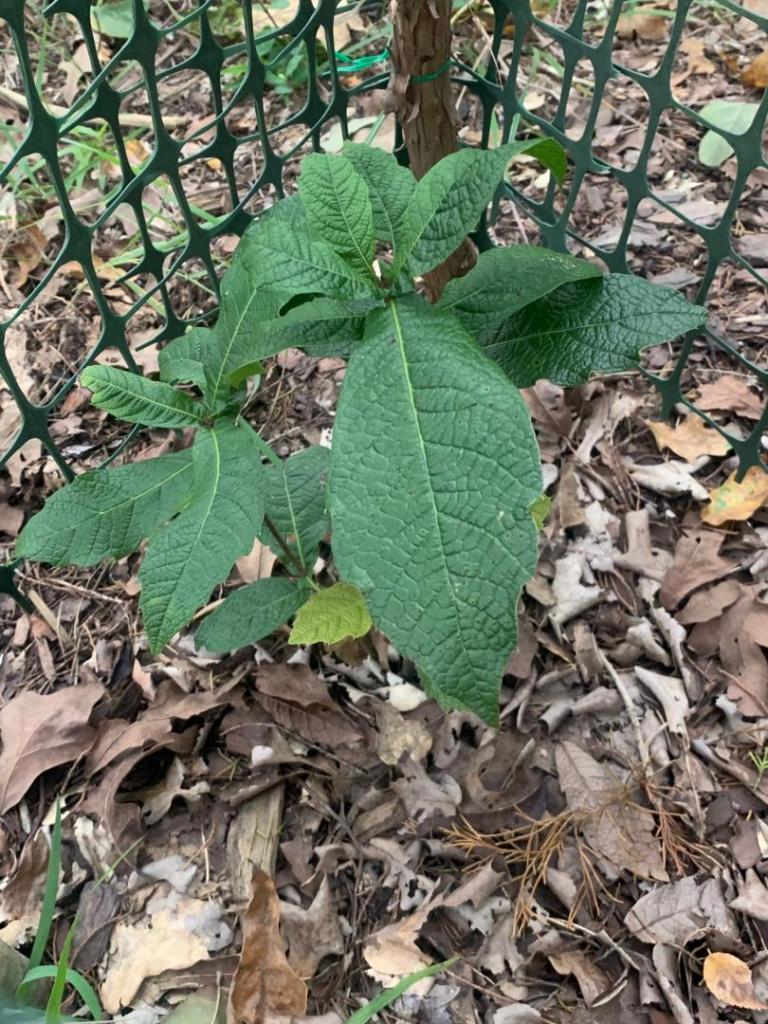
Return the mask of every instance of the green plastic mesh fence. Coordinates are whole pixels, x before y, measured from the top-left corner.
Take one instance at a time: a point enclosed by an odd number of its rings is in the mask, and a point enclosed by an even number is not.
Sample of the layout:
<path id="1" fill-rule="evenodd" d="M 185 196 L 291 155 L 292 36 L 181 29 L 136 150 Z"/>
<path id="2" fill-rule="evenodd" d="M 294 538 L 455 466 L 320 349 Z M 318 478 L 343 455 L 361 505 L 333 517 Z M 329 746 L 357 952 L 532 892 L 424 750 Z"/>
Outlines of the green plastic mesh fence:
<path id="1" fill-rule="evenodd" d="M 251 217 L 291 185 L 300 156 L 311 147 L 334 150 L 346 136 L 398 149 L 400 135 L 383 105 L 388 76 L 388 24 L 382 4 L 341 5 L 334 0 L 222 0 L 218 4 L 145 0 L 56 0 L 45 8 L 22 0 L 0 0 L 0 30 L 5 72 L 0 91 L 4 264 L 0 318 L 0 465 L 17 480 L 25 467 L 47 454 L 67 477 L 84 459 L 94 465 L 93 442 L 74 443 L 67 430 L 78 372 L 95 357 L 150 370 L 157 345 L 214 316 L 221 272 Z M 497 145 L 514 129 L 540 131 L 559 139 L 570 155 L 566 188 L 557 191 L 533 166 L 519 177 L 478 241 L 514 236 L 596 256 L 612 271 L 638 271 L 686 289 L 691 298 L 712 304 L 727 330 L 685 339 L 663 373 L 649 369 L 667 412 L 678 402 L 708 416 L 689 401 L 686 368 L 692 359 L 729 359 L 738 372 L 765 389 L 768 371 L 757 362 L 762 299 L 729 303 L 729 290 L 764 289 L 768 222 L 743 224 L 744 204 L 768 183 L 764 136 L 768 95 L 719 95 L 708 83 L 707 32 L 725 40 L 763 38 L 768 22 L 755 0 L 746 9 L 728 0 L 684 0 L 656 9 L 615 0 L 469 0 L 454 7 L 455 45 L 453 65 L 462 135 L 469 145 Z M 760 462 L 761 440 L 768 427 L 768 404 L 745 437 L 728 435 L 744 471 Z M 100 458 L 114 459 L 132 435 L 101 438 Z M 0 590 L 14 593 L 11 567 L 0 567 Z"/>

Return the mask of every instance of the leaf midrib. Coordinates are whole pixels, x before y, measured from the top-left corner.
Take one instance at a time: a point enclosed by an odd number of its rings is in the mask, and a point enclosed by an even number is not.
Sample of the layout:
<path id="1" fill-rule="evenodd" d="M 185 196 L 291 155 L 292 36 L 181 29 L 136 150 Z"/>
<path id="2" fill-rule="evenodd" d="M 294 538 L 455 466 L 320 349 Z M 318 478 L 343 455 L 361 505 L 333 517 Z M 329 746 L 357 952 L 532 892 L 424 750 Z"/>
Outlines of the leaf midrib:
<path id="1" fill-rule="evenodd" d="M 371 276 L 370 261 L 360 246 L 348 217 L 346 209 L 341 196 L 337 187 L 336 178 L 332 163 L 330 163 L 330 183 L 340 212 L 346 228 L 347 233 L 368 276 Z M 358 177 L 366 194 L 366 202 L 371 203 L 368 198 L 365 183 L 361 176 L 352 167 L 352 173 Z M 354 189 L 354 177 L 351 180 Z"/>
<path id="2" fill-rule="evenodd" d="M 406 384 L 409 404 L 418 441 L 436 532 L 439 542 L 440 552 L 446 584 L 446 589 L 449 594 L 456 624 L 456 629 L 466 660 L 472 663 L 464 643 L 463 633 L 454 591 L 451 582 L 451 577 L 446 558 L 439 513 L 432 488 L 425 443 L 420 426 L 405 348 L 404 338 L 395 300 L 388 300 L 387 304 L 391 310 L 396 338 Z"/>

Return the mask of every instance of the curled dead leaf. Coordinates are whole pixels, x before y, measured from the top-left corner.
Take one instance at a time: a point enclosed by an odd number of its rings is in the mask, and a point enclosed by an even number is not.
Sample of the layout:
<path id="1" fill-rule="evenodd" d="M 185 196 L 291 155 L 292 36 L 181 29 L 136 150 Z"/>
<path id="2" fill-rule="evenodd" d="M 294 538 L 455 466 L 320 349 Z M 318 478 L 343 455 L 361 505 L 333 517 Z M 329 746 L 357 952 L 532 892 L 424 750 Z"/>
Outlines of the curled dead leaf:
<path id="1" fill-rule="evenodd" d="M 252 898 L 242 918 L 243 941 L 240 961 L 236 970 L 230 995 L 228 1018 L 230 1024 L 263 1024 L 274 1015 L 301 1016 L 306 1012 L 307 986 L 294 972 L 287 961 L 279 928 L 280 906 L 274 884 L 270 877 L 257 867 L 253 872 Z"/>
<path id="2" fill-rule="evenodd" d="M 741 75 L 741 79 L 744 84 L 757 89 L 763 89 L 768 87 L 768 50 L 766 50 L 754 59 Z"/>
<path id="3" fill-rule="evenodd" d="M 761 1010 L 768 1010 L 768 1004 L 761 1002 L 756 996 L 749 966 L 739 958 L 731 954 L 714 951 L 707 956 L 703 965 L 703 977 L 705 985 L 712 995 L 727 1005 L 744 1009 Z"/>

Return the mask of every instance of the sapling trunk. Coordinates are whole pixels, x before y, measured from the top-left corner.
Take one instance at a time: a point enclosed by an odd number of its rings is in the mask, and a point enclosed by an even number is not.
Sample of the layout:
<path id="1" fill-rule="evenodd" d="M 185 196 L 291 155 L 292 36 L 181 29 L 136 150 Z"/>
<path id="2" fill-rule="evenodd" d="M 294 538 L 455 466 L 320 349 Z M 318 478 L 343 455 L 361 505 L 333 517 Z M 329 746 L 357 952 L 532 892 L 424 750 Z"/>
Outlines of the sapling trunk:
<path id="1" fill-rule="evenodd" d="M 451 43 L 451 0 L 391 0 L 393 35 L 391 51 L 393 70 L 389 88 L 391 106 L 401 124 L 411 168 L 418 180 L 443 158 L 457 151 L 459 147 L 454 95 L 450 77 Z M 449 280 L 466 274 L 476 262 L 475 246 L 466 238 L 459 247 L 442 263 L 424 276 L 428 296 L 433 303 L 438 300 Z"/>

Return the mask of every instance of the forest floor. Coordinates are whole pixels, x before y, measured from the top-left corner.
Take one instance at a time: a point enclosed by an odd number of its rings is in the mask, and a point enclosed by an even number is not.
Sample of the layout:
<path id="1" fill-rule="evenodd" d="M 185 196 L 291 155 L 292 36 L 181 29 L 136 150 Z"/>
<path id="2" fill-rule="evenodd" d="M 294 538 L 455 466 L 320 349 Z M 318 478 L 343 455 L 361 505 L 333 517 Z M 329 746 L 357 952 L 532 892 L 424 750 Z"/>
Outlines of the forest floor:
<path id="1" fill-rule="evenodd" d="M 543 382 L 525 392 L 540 443 L 552 509 L 541 535 L 539 569 L 522 596 L 519 646 L 506 667 L 499 732 L 465 713 L 445 713 L 419 690 L 414 669 L 378 634 L 340 650 L 291 647 L 285 633 L 224 658 L 202 656 L 187 631 L 158 657 L 150 656 L 137 610 L 137 556 L 90 571 L 23 564 L 16 578 L 34 611 L 0 595 L 0 940 L 28 952 L 41 910 L 55 800 L 64 808 L 64 858 L 50 958 L 56 958 L 78 907 L 72 964 L 92 981 L 111 1020 L 156 1024 L 194 992 L 207 1000 L 209 1023 L 242 958 L 249 964 L 254 1001 L 271 1008 L 247 1023 L 275 1018 L 285 993 L 306 984 L 309 1020 L 340 1023 L 384 987 L 431 963 L 459 958 L 382 1012 L 381 1020 L 422 1022 L 710 1024 L 768 1012 L 768 785 L 768 488 L 758 469 L 745 489 L 734 486 L 735 456 L 720 435 L 682 407 L 658 423 L 658 394 L 641 374 L 594 381 L 568 392 Z M 76 264 L 66 264 L 7 333 L 9 363 L 30 399 L 44 402 L 79 365 L 98 338 L 101 319 Z M 695 4 L 672 78 L 676 95 L 695 108 L 715 98 L 759 101 L 761 45 L 751 24 L 715 4 Z M 289 350 L 271 362 L 250 415 L 280 454 L 328 441 L 345 364 Z M 45 172 L 27 159 L 4 213 L 2 300 L 7 315 L 39 284 L 62 242 L 61 221 Z M 736 161 L 711 169 L 699 164 L 695 125 L 670 114 L 648 170 L 665 198 L 698 223 L 715 224 L 730 196 Z M 746 371 L 703 339 L 695 347 L 682 386 L 715 421 L 744 437 L 760 419 L 766 398 Z M 629 241 L 632 268 L 693 295 L 703 270 L 704 244 L 664 209 L 648 203 Z M 753 361 L 765 363 L 766 292 L 743 267 L 726 260 L 710 294 L 712 324 Z M 62 482 L 55 464 L 33 440 L 0 470 L 0 554 L 8 555 L 28 515 Z M 96 466 L 122 442 L 120 429 L 75 387 L 52 417 L 52 434 L 76 470 Z M 114 311 L 127 312 L 146 282 L 121 278 L 136 259 L 136 223 L 122 206 L 94 239 L 102 285 Z M 641 89 L 619 75 L 599 119 L 595 145 L 629 168 L 645 133 Z M 77 209 L 86 221 L 120 177 L 107 141 L 77 137 L 62 158 Z M 595 174 L 580 192 L 573 225 L 600 246 L 615 245 L 626 204 L 622 184 Z M 671 4 L 623 22 L 613 60 L 650 73 L 664 55 Z M 47 100 L 67 107 L 83 86 L 84 52 L 59 14 L 42 80 Z M 768 266 L 768 169 L 748 181 L 738 212 L 738 248 L 757 267 Z M 550 39 L 531 33 L 526 102 L 543 117 L 559 96 L 557 55 Z M 183 184 L 203 219 L 226 212 L 226 184 L 213 158 L 187 164 Z M 185 133 L 204 124 L 210 98 L 199 72 L 176 75 L 165 101 Z M 8 35 L 1 96 L 6 158 L 26 119 Z M 213 295 L 200 269 L 185 267 L 170 284 L 170 301 L 187 317 L 213 307 Z M 139 348 L 162 327 L 162 308 L 150 301 L 131 318 L 128 340 L 145 373 L 157 367 L 155 347 Z M 179 229 L 167 178 L 146 188 L 156 238 L 172 252 Z M 302 92 L 301 69 L 285 67 L 266 94 L 267 113 L 278 119 Z M 354 130 L 392 145 L 379 94 L 359 98 Z M 456 20 L 462 44 L 481 53 L 490 22 L 479 4 Z M 495 231 L 506 242 L 536 241 L 534 222 L 506 209 Z M 355 12 L 339 32 L 381 50 L 382 27 Z M 270 573 L 274 559 L 258 547 L 221 590 Z M 0 452 L 19 428 L 10 392 L 0 385 Z M 259 154 L 246 144 L 237 148 L 236 169 L 244 182 L 253 181 Z M 673 345 L 649 350 L 647 368 L 663 375 L 674 363 Z M 162 432 L 144 432 L 132 450 L 159 454 L 169 442 Z M 477 135 L 476 110 L 466 97 L 458 110 L 467 142 Z M 254 109 L 243 104 L 230 122 L 244 136 L 256 127 Z M 129 141 L 139 163 L 151 152 L 151 136 L 138 127 Z M 530 162 L 521 172 L 522 187 L 541 191 L 540 168 Z M 568 108 L 575 124 L 589 103 L 589 81 Z M 222 266 L 237 240 L 227 235 L 215 244 Z M 302 138 L 299 126 L 283 129 L 283 153 Z M 141 90 L 129 109 L 146 116 Z M 30 30 L 39 31 L 39 12 L 29 6 Z M 327 149 L 339 145 L 333 128 L 323 136 Z"/>

